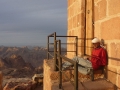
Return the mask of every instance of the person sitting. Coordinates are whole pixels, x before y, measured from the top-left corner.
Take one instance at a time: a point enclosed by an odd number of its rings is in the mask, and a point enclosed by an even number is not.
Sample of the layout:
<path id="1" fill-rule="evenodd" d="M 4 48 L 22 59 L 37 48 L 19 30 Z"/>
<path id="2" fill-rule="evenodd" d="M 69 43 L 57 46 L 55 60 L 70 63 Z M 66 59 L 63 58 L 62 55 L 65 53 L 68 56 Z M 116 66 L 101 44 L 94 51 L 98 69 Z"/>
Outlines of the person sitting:
<path id="1" fill-rule="evenodd" d="M 81 73 L 87 75 L 85 74 L 90 74 L 90 71 L 91 69 L 96 70 L 102 67 L 107 65 L 107 55 L 106 50 L 102 47 L 100 45 L 100 40 L 98 38 L 94 38 L 92 41 L 93 47 L 92 53 L 90 57 L 86 58 L 83 58 L 76 56 L 71 60 L 79 62 L 78 63 L 78 71 Z M 72 64 L 68 62 L 64 62 L 66 63 L 63 63 L 63 68 L 71 66 Z"/>

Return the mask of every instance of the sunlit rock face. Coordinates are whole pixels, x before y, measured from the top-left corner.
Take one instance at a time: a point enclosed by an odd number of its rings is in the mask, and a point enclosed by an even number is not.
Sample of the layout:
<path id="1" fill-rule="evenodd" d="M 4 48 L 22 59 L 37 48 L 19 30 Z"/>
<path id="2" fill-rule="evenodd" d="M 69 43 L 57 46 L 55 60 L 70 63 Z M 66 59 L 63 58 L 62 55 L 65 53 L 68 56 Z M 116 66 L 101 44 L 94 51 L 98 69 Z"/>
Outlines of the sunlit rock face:
<path id="1" fill-rule="evenodd" d="M 1 70 L 0 72 L 0 90 L 2 90 L 2 86 L 3 76 Z"/>

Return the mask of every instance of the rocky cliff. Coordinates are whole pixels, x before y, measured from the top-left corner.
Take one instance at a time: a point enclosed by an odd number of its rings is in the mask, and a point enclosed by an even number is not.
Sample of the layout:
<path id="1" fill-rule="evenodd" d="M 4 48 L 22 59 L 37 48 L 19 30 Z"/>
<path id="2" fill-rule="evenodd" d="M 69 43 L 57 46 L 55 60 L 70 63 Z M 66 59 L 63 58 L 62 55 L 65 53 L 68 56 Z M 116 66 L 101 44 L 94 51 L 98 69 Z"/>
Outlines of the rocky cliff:
<path id="1" fill-rule="evenodd" d="M 34 67 L 38 67 L 38 66 L 42 65 L 43 61 L 43 59 L 47 58 L 46 57 L 46 50 L 47 52 L 46 48 L 38 47 L 31 47 L 33 48 L 25 47 L 9 47 L 1 46 L 0 49 L 0 57 L 2 58 L 11 57 L 13 55 L 18 55 L 22 57 L 25 61 L 26 62 L 27 62 L 31 63 Z"/>

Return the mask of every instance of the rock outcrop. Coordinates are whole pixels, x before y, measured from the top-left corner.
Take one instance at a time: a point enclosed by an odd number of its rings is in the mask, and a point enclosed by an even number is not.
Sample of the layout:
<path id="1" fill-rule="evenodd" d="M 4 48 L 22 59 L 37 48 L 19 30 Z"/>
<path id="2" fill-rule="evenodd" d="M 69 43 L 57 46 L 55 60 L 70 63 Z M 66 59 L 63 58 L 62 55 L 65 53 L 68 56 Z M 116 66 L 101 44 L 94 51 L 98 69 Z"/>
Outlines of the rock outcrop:
<path id="1" fill-rule="evenodd" d="M 28 48 L 27 46 L 25 47 L 7 47 L 1 46 L 0 49 L 0 57 L 3 58 L 9 57 L 14 58 L 15 58 L 14 55 L 20 56 L 26 61 L 24 62 L 29 62 L 30 63 L 35 67 L 37 67 L 43 64 L 43 59 L 46 58 L 46 54 L 47 50 L 45 48 L 39 47 Z"/>
<path id="2" fill-rule="evenodd" d="M 14 68 L 19 69 L 24 67 L 28 67 L 32 69 L 33 69 L 33 67 L 30 63 L 26 63 L 23 58 L 19 55 L 12 55 L 12 56 L 4 58 L 0 58 L 0 69 L 10 68 Z"/>
<path id="3" fill-rule="evenodd" d="M 33 81 L 30 81 L 26 82 L 21 82 L 23 83 L 17 82 L 11 82 L 7 83 L 5 87 L 4 86 L 3 90 L 35 90 L 35 89 L 37 85 L 37 83 Z"/>
<path id="4" fill-rule="evenodd" d="M 0 90 L 3 90 L 2 86 L 3 76 L 1 70 L 0 72 Z"/>

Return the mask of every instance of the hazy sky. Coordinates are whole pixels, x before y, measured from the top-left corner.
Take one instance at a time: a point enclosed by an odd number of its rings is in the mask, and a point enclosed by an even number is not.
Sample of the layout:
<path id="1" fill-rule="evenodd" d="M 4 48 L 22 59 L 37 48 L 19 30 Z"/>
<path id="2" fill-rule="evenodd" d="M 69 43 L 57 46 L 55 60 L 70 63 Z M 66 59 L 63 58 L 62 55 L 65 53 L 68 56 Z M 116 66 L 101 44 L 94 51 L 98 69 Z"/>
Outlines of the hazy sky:
<path id="1" fill-rule="evenodd" d="M 32 45 L 38 45 L 36 46 L 46 45 L 47 41 L 47 36 L 52 33 L 57 31 L 57 35 L 66 35 L 67 29 L 67 0 L 0 0 L 0 45 L 10 46 L 14 46 L 19 45 L 19 46 Z"/>

